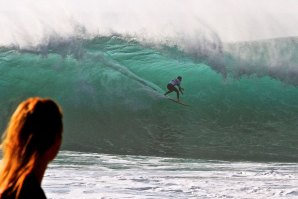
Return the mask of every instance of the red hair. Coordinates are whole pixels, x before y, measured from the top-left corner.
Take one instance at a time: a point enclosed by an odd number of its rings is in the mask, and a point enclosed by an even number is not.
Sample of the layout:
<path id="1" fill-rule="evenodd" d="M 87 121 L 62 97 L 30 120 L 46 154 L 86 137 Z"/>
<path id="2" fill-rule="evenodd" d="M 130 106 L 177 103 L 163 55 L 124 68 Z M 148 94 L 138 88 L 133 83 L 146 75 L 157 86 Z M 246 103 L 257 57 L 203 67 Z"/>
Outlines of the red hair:
<path id="1" fill-rule="evenodd" d="M 57 140 L 57 138 L 61 138 L 63 125 L 62 124 L 62 112 L 58 105 L 53 100 L 36 97 L 34 98 L 30 98 L 21 103 L 13 114 L 3 137 L 2 147 L 3 151 L 3 157 L 0 169 L 0 192 L 15 192 L 17 197 L 27 176 L 32 173 L 38 161 L 37 161 L 46 151 L 52 147 Z"/>

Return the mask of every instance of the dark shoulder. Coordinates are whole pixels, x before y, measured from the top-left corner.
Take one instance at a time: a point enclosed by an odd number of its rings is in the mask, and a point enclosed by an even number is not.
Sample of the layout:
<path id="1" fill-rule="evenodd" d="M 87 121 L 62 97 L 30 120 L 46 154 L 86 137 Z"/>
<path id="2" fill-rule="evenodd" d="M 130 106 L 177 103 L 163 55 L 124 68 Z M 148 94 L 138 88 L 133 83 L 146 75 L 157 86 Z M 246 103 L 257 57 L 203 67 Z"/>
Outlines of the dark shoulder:
<path id="1" fill-rule="evenodd" d="M 27 177 L 25 181 L 22 189 L 20 194 L 20 198 L 18 199 L 26 199 L 30 198 L 39 199 L 46 199 L 46 198 L 45 194 L 40 185 L 36 179 L 33 175 L 31 175 Z"/>
<path id="2" fill-rule="evenodd" d="M 45 194 L 40 185 L 33 175 L 29 175 L 25 180 L 19 195 L 18 199 L 46 199 L 46 198 Z M 0 198 L 3 199 L 16 199 L 16 193 L 6 194 L 9 192 L 4 192 L 1 196 Z"/>

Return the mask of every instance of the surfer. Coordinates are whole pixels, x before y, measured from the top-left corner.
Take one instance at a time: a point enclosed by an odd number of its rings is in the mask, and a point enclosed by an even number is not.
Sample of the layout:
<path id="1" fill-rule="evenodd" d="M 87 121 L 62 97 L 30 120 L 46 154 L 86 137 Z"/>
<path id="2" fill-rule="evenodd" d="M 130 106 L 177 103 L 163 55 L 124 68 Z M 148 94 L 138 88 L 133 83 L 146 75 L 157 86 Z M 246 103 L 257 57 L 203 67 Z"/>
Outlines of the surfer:
<path id="1" fill-rule="evenodd" d="M 184 89 L 180 86 L 182 79 L 182 78 L 183 77 L 179 76 L 175 79 L 174 79 L 167 84 L 167 87 L 168 91 L 164 94 L 165 96 L 170 93 L 174 91 L 176 92 L 177 96 L 177 101 L 180 102 L 179 96 L 179 92 L 180 90 L 180 92 L 183 96 L 183 91 Z M 178 90 L 175 86 L 177 86 L 179 89 L 179 91 Z"/>

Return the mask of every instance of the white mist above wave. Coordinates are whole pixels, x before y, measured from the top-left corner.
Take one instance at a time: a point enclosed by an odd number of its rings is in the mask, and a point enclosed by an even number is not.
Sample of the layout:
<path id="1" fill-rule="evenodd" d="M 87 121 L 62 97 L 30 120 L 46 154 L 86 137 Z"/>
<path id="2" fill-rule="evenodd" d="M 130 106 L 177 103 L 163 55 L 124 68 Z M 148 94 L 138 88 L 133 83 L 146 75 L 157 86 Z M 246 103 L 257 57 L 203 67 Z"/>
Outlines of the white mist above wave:
<path id="1" fill-rule="evenodd" d="M 124 37 L 132 37 L 139 41 L 160 44 L 178 45 L 182 49 L 187 50 L 192 49 L 196 50 L 204 41 L 208 41 L 217 43 L 218 41 L 229 42 L 263 39 L 281 37 L 298 36 L 298 2 L 294 0 L 265 0 L 257 1 L 217 0 L 141 0 L 129 0 L 125 1 L 119 0 L 100 1 L 92 0 L 47 0 L 43 1 L 27 0 L 21 1 L 13 0 L 9 1 L 0 0 L 0 46 L 17 46 L 21 48 L 29 48 L 44 44 L 56 38 L 82 37 L 87 38 L 98 36 L 122 35 Z"/>

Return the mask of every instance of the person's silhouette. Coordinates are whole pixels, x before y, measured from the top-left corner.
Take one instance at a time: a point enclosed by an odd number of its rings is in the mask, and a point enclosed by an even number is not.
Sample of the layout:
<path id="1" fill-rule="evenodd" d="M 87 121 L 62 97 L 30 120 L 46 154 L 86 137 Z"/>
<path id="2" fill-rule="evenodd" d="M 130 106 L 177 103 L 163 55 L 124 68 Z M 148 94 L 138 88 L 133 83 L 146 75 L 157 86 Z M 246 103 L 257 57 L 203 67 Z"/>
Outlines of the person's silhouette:
<path id="1" fill-rule="evenodd" d="M 50 99 L 46 99 L 35 97 L 26 100 L 19 105 L 13 114 L 6 130 L 4 134 L 2 143 L 3 157 L 0 167 L 0 199 L 42 199 L 46 198 L 45 194 L 41 187 L 41 183 L 48 164 L 51 161 L 55 158 L 59 150 L 62 140 L 62 133 L 63 129 L 62 118 L 62 112 L 60 108 L 55 102 Z"/>

